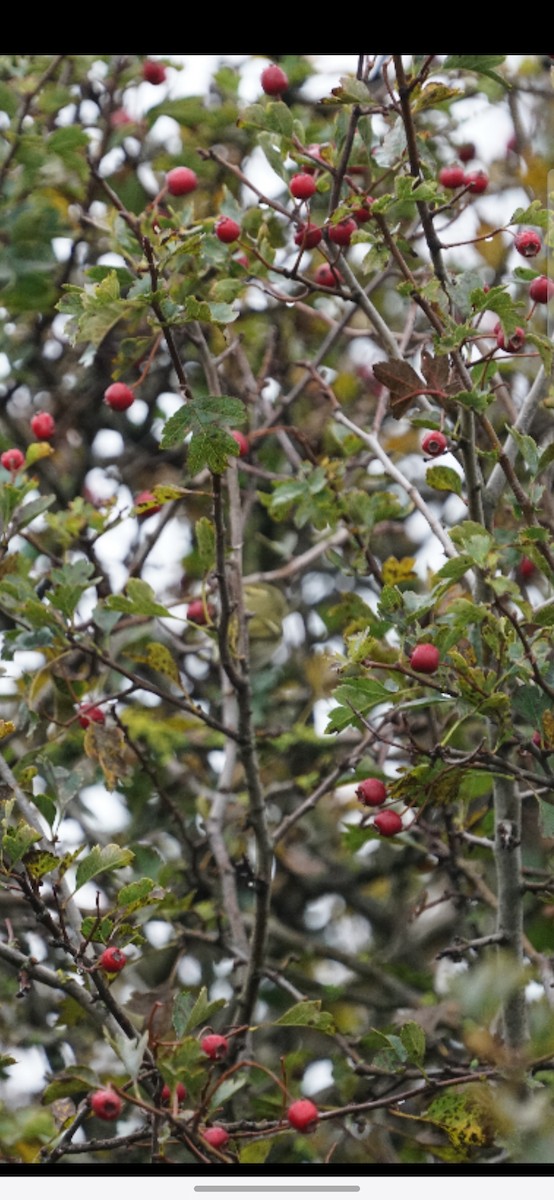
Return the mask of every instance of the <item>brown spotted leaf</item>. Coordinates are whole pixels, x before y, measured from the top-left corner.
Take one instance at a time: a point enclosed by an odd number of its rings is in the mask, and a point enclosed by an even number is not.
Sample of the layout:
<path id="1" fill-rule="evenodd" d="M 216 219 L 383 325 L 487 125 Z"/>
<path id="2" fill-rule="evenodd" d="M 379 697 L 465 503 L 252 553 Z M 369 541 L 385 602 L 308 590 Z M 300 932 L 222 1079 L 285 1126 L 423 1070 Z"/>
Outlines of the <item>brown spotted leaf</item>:
<path id="1" fill-rule="evenodd" d="M 413 368 L 407 363 L 401 360 L 392 360 L 373 364 L 372 368 L 375 378 L 389 390 L 390 396 L 389 405 L 391 413 L 395 419 L 400 419 L 408 410 L 414 402 L 417 395 L 425 393 L 427 387 Z"/>

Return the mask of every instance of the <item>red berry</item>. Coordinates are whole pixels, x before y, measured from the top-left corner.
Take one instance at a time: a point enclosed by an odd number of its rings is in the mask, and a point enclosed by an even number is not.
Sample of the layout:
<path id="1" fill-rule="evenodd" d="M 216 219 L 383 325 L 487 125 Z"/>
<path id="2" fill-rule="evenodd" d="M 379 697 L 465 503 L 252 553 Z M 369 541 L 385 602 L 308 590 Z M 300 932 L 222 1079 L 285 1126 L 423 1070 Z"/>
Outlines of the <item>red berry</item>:
<path id="1" fill-rule="evenodd" d="M 470 192 L 477 194 L 481 194 L 487 189 L 489 182 L 489 177 L 484 171 L 480 170 L 466 175 L 464 182 Z"/>
<path id="2" fill-rule="evenodd" d="M 503 328 L 498 322 L 493 331 L 495 335 L 498 348 L 514 353 L 518 353 L 524 345 L 525 341 L 525 330 L 521 327 L 517 327 L 514 333 L 506 343 Z"/>
<path id="3" fill-rule="evenodd" d="M 516 153 L 518 150 L 518 140 L 515 133 L 510 136 L 507 142 L 506 147 L 507 152 Z"/>
<path id="4" fill-rule="evenodd" d="M 535 564 L 529 557 L 525 556 L 521 558 L 518 567 L 518 573 L 521 578 L 525 580 L 530 579 L 534 574 L 536 570 Z"/>
<path id="5" fill-rule="evenodd" d="M 32 417 L 30 424 L 34 435 L 40 440 L 47 440 L 52 437 L 55 430 L 55 424 L 54 419 L 49 412 L 39 412 Z"/>
<path id="6" fill-rule="evenodd" d="M 554 281 L 545 276 L 539 276 L 532 281 L 530 285 L 529 292 L 530 298 L 536 303 L 548 303 L 554 294 Z"/>
<path id="7" fill-rule="evenodd" d="M 289 185 L 291 194 L 297 199 L 302 200 L 306 200 L 313 196 L 316 191 L 316 185 L 312 176 L 307 173 L 293 175 Z"/>
<path id="8" fill-rule="evenodd" d="M 447 439 L 443 433 L 439 431 L 429 431 L 423 438 L 421 444 L 422 451 L 432 457 L 436 457 L 443 454 L 447 450 L 448 444 Z"/>
<path id="9" fill-rule="evenodd" d="M 385 785 L 381 780 L 371 777 L 361 782 L 356 790 L 356 796 L 362 803 L 368 806 L 378 806 L 384 803 L 387 797 L 387 790 Z"/>
<path id="10" fill-rule="evenodd" d="M 196 173 L 191 169 L 187 167 L 176 167 L 168 172 L 166 176 L 166 183 L 169 193 L 173 196 L 179 196 L 188 194 L 192 192 L 197 188 L 198 180 Z"/>
<path id="11" fill-rule="evenodd" d="M 228 1050 L 228 1041 L 224 1036 L 216 1034 L 207 1034 L 201 1040 L 201 1048 L 210 1059 L 215 1060 L 223 1058 L 226 1054 Z"/>
<path id="12" fill-rule="evenodd" d="M 334 288 L 342 282 L 342 276 L 337 268 L 332 267 L 326 263 L 319 266 L 316 271 L 314 279 L 319 286 Z"/>
<path id="13" fill-rule="evenodd" d="M 105 724 L 105 716 L 103 712 L 99 707 L 93 705 L 85 704 L 80 706 L 78 720 L 82 728 L 87 728 L 91 722 L 101 724 Z"/>
<path id="14" fill-rule="evenodd" d="M 128 386 L 123 383 L 112 383 L 106 390 L 104 394 L 104 400 L 114 411 L 123 411 L 129 408 L 134 402 L 135 398 L 134 393 Z"/>
<path id="15" fill-rule="evenodd" d="M 167 73 L 164 65 L 159 62 L 151 60 L 146 60 L 143 65 L 143 76 L 144 80 L 154 85 L 159 85 L 165 81 Z"/>
<path id="16" fill-rule="evenodd" d="M 16 448 L 5 450 L 0 457 L 0 463 L 5 469 L 11 472 L 17 472 L 23 465 L 25 460 L 22 452 Z"/>
<path id="17" fill-rule="evenodd" d="M 524 230 L 517 234 L 514 240 L 514 247 L 522 256 L 528 258 L 536 256 L 541 250 L 542 244 L 540 236 L 535 232 L 531 230 Z"/>
<path id="18" fill-rule="evenodd" d="M 391 837 L 401 832 L 403 827 L 401 818 L 398 813 L 388 810 L 376 815 L 373 824 L 380 834 L 385 837 Z"/>
<path id="19" fill-rule="evenodd" d="M 476 149 L 474 143 L 469 142 L 461 145 L 458 149 L 458 156 L 461 162 L 465 163 L 472 160 L 476 154 Z"/>
<path id="20" fill-rule="evenodd" d="M 90 1106 L 94 1114 L 99 1118 L 106 1121 L 114 1121 L 119 1117 L 122 1107 L 122 1101 L 115 1091 L 109 1088 L 97 1091 L 90 1096 Z"/>
<path id="21" fill-rule="evenodd" d="M 426 674 L 432 674 L 437 670 L 440 660 L 440 655 L 437 647 L 430 643 L 422 643 L 415 647 L 410 657 L 410 664 L 413 670 Z"/>
<path id="22" fill-rule="evenodd" d="M 287 1114 L 287 1119 L 290 1125 L 302 1132 L 309 1132 L 316 1128 L 319 1117 L 319 1111 L 313 1102 L 307 1099 L 300 1099 L 293 1102 L 288 1109 Z"/>
<path id="23" fill-rule="evenodd" d="M 441 167 L 438 178 L 443 187 L 450 189 L 456 189 L 463 186 L 466 182 L 466 177 L 463 168 L 455 165 Z"/>
<path id="24" fill-rule="evenodd" d="M 231 436 L 236 442 L 239 449 L 239 457 L 245 457 L 248 455 L 250 448 L 250 444 L 248 439 L 242 432 L 235 430 L 231 430 Z"/>
<path id="25" fill-rule="evenodd" d="M 352 216 L 358 226 L 365 223 L 371 219 L 372 215 L 371 208 L 374 202 L 374 197 L 368 196 L 363 199 L 361 206 L 352 210 Z"/>
<path id="26" fill-rule="evenodd" d="M 349 246 L 353 234 L 357 229 L 357 222 L 352 218 L 348 218 L 335 225 L 328 226 L 328 235 L 331 242 L 341 246 Z"/>
<path id="27" fill-rule="evenodd" d="M 241 229 L 238 223 L 231 218 L 227 217 L 221 217 L 217 222 L 215 226 L 215 233 L 219 240 L 224 243 L 231 243 L 235 241 L 240 237 Z"/>
<path id="28" fill-rule="evenodd" d="M 181 1103 L 186 1097 L 187 1093 L 185 1085 L 180 1082 L 176 1085 L 175 1092 L 178 1102 Z M 164 1084 L 161 1094 L 161 1103 L 166 1104 L 171 1100 L 172 1092 L 168 1084 Z"/>
<path id="29" fill-rule="evenodd" d="M 289 85 L 288 77 L 283 69 L 277 65 L 271 65 L 264 69 L 261 75 L 260 80 L 263 91 L 269 95 L 279 95 L 287 89 Z"/>
<path id="30" fill-rule="evenodd" d="M 144 505 L 148 504 L 148 508 L 144 508 L 141 512 L 136 514 L 138 520 L 142 521 L 161 511 L 162 505 L 157 502 L 155 497 L 152 492 L 146 490 L 137 494 L 135 498 L 135 506 Z"/>
<path id="31" fill-rule="evenodd" d="M 203 1132 L 203 1136 L 206 1142 L 211 1146 L 220 1150 L 229 1140 L 229 1134 L 223 1127 L 215 1125 L 205 1129 Z"/>
<path id="32" fill-rule="evenodd" d="M 205 606 L 201 598 L 190 602 L 187 608 L 187 620 L 199 625 L 207 625 L 213 616 L 213 609 L 211 605 Z"/>
<path id="33" fill-rule="evenodd" d="M 305 250 L 314 249 L 321 241 L 323 236 L 321 228 L 311 223 L 307 223 L 300 226 L 294 238 L 295 244 Z"/>
<path id="34" fill-rule="evenodd" d="M 98 967 L 109 972 L 119 972 L 124 968 L 127 962 L 127 956 L 119 949 L 115 947 L 108 947 L 102 952 L 98 961 Z"/>

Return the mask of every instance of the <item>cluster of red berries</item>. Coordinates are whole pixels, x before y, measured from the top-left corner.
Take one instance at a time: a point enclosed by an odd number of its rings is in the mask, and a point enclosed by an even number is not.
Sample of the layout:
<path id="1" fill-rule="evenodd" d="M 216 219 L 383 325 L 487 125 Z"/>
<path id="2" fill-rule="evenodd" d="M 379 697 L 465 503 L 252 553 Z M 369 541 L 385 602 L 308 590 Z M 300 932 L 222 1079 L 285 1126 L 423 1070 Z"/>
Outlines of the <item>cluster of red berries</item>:
<path id="1" fill-rule="evenodd" d="M 466 174 L 463 168 L 456 165 L 451 165 L 440 168 L 438 178 L 442 186 L 450 190 L 456 190 L 462 187 L 475 194 L 480 194 L 487 190 L 489 182 L 489 176 L 482 170 L 480 170 Z"/>
<path id="2" fill-rule="evenodd" d="M 387 789 L 385 785 L 379 778 L 369 777 L 361 782 L 358 786 L 355 794 L 362 804 L 368 807 L 379 807 L 384 804 L 387 798 Z M 399 814 L 391 810 L 387 810 L 376 814 L 372 824 L 383 837 L 391 837 L 401 832 L 403 827 L 402 820 Z"/>
<path id="3" fill-rule="evenodd" d="M 40 441 L 49 441 L 55 433 L 55 421 L 51 414 L 44 410 L 33 415 L 30 422 L 31 429 L 35 437 Z M 24 466 L 25 456 L 19 448 L 13 447 L 3 452 L 0 456 L 0 462 L 3 468 L 14 475 Z"/>

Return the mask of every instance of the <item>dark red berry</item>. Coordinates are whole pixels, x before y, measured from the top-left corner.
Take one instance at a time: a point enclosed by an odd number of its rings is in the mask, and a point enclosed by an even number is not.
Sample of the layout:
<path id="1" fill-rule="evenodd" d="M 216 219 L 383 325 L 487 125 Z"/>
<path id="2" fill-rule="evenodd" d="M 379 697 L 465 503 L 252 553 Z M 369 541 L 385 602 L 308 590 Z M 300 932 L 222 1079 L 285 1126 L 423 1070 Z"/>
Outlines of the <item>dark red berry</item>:
<path id="1" fill-rule="evenodd" d="M 402 831 L 403 826 L 401 817 L 395 811 L 387 810 L 376 815 L 373 822 L 374 826 L 382 836 L 387 837 L 394 836 Z"/>
<path id="2" fill-rule="evenodd" d="M 335 225 L 328 226 L 328 235 L 331 242 L 341 246 L 349 246 L 352 236 L 357 231 L 357 222 L 352 218 L 348 218 Z"/>
<path id="3" fill-rule="evenodd" d="M 115 1121 L 119 1116 L 122 1109 L 122 1101 L 115 1091 L 109 1088 L 99 1090 L 92 1094 L 90 1098 L 90 1106 L 94 1114 L 99 1118 L 106 1121 Z"/>
<path id="4" fill-rule="evenodd" d="M 475 194 L 481 194 L 487 189 L 489 182 L 489 177 L 484 171 L 480 170 L 479 171 L 470 173 L 465 176 L 464 182 L 469 191 Z"/>
<path id="5" fill-rule="evenodd" d="M 159 62 L 151 60 L 146 60 L 143 65 L 143 76 L 144 80 L 154 85 L 159 85 L 165 81 L 167 73 L 164 65 Z"/>
<path id="6" fill-rule="evenodd" d="M 443 454 L 447 450 L 448 444 L 447 439 L 443 433 L 439 431 L 429 431 L 422 439 L 421 445 L 423 452 L 427 454 L 431 457 L 436 457 Z"/>
<path id="7" fill-rule="evenodd" d="M 495 335 L 498 348 L 513 353 L 517 353 L 523 348 L 525 341 L 525 330 L 521 327 L 517 327 L 514 333 L 506 343 L 504 332 L 500 323 L 497 323 L 493 331 Z"/>
<path id="8" fill-rule="evenodd" d="M 311 223 L 308 223 L 300 226 L 294 238 L 295 244 L 303 249 L 307 250 L 315 248 L 322 241 L 322 232 L 321 228 Z"/>
<path id="9" fill-rule="evenodd" d="M 211 605 L 206 606 L 200 598 L 189 602 L 187 609 L 187 619 L 197 625 L 207 625 L 213 616 L 213 609 Z"/>
<path id="10" fill-rule="evenodd" d="M 210 1059 L 215 1060 L 223 1058 L 226 1054 L 228 1050 L 228 1041 L 223 1035 L 213 1034 L 208 1034 L 203 1037 L 200 1044 L 203 1051 Z"/>
<path id="11" fill-rule="evenodd" d="M 226 244 L 234 242 L 240 237 L 241 231 L 240 225 L 230 217 L 221 217 L 216 223 L 214 232 L 220 241 Z"/>
<path id="12" fill-rule="evenodd" d="M 104 400 L 106 404 L 116 411 L 123 411 L 129 408 L 133 404 L 135 399 L 134 392 L 124 383 L 117 382 L 110 385 L 106 390 L 104 394 Z"/>
<path id="13" fill-rule="evenodd" d="M 189 194 L 197 188 L 198 182 L 198 178 L 196 174 L 191 168 L 184 167 L 177 167 L 169 171 L 166 176 L 166 183 L 169 193 L 174 196 L 179 196 Z"/>
<path id="14" fill-rule="evenodd" d="M 180 1103 L 184 1101 L 187 1095 L 186 1086 L 180 1082 L 178 1082 L 174 1090 L 178 1101 Z M 170 1102 L 172 1095 L 172 1091 L 168 1084 L 164 1084 L 161 1094 L 161 1103 L 166 1104 Z"/>
<path id="15" fill-rule="evenodd" d="M 362 803 L 368 806 L 380 806 L 386 801 L 387 795 L 387 790 L 385 784 L 379 779 L 370 777 L 359 784 L 356 790 L 356 796 Z"/>
<path id="16" fill-rule="evenodd" d="M 33 416 L 30 423 L 32 431 L 37 438 L 42 441 L 48 440 L 53 436 L 55 429 L 55 421 L 51 414 L 47 412 L 39 412 Z"/>
<path id="17" fill-rule="evenodd" d="M 302 200 L 306 200 L 312 197 L 316 191 L 316 185 L 312 175 L 305 173 L 293 175 L 289 185 L 291 194 L 297 199 Z"/>
<path id="18" fill-rule="evenodd" d="M 82 728 L 87 728 L 92 723 L 105 724 L 105 715 L 99 707 L 88 704 L 80 705 L 79 711 L 78 720 Z"/>
<path id="19" fill-rule="evenodd" d="M 308 1132 L 316 1128 L 319 1117 L 319 1111 L 313 1102 L 308 1099 L 300 1099 L 293 1102 L 289 1107 L 287 1113 L 287 1119 L 290 1125 L 302 1132 Z"/>
<path id="20" fill-rule="evenodd" d="M 211 1146 L 217 1149 L 222 1149 L 229 1140 L 229 1134 L 223 1127 L 215 1125 L 205 1129 L 203 1132 L 203 1136 L 206 1142 Z"/>
<path id="21" fill-rule="evenodd" d="M 525 258 L 535 257 L 540 252 L 542 245 L 540 236 L 535 232 L 531 230 L 524 230 L 517 234 L 514 240 L 514 247 Z"/>
<path id="22" fill-rule="evenodd" d="M 279 95 L 285 91 L 289 85 L 288 77 L 283 69 L 277 65 L 269 65 L 261 74 L 260 80 L 263 91 L 268 95 Z"/>
<path id="23" fill-rule="evenodd" d="M 342 282 L 342 277 L 338 269 L 330 266 L 326 263 L 319 266 L 316 270 L 314 279 L 318 285 L 329 288 L 333 288 Z"/>
<path id="24" fill-rule="evenodd" d="M 554 281 L 545 276 L 539 276 L 531 282 L 529 289 L 530 299 L 536 303 L 548 303 L 554 294 Z"/>
<path id="25" fill-rule="evenodd" d="M 231 430 L 231 436 L 236 443 L 239 449 L 239 457 L 245 457 L 248 455 L 250 448 L 250 444 L 248 439 L 242 432 L 235 430 Z"/>
<path id="26" fill-rule="evenodd" d="M 438 178 L 443 187 L 450 189 L 456 189 L 462 187 L 466 181 L 466 177 L 463 168 L 455 165 L 441 167 Z"/>
<path id="27" fill-rule="evenodd" d="M 0 462 L 4 469 L 15 473 L 22 467 L 25 461 L 23 453 L 17 448 L 12 448 L 3 452 L 0 458 Z"/>
<path id="28" fill-rule="evenodd" d="M 410 657 L 410 664 L 413 670 L 426 674 L 433 674 L 438 668 L 440 661 L 440 657 L 439 650 L 432 643 L 422 643 L 415 647 Z"/>
<path id="29" fill-rule="evenodd" d="M 474 143 L 470 142 L 461 145 L 458 149 L 458 156 L 461 162 L 466 163 L 475 158 L 476 150 Z"/>
<path id="30" fill-rule="evenodd" d="M 127 956 L 119 949 L 115 947 L 107 947 L 101 954 L 98 961 L 98 967 L 109 972 L 119 972 L 124 968 L 127 962 Z"/>

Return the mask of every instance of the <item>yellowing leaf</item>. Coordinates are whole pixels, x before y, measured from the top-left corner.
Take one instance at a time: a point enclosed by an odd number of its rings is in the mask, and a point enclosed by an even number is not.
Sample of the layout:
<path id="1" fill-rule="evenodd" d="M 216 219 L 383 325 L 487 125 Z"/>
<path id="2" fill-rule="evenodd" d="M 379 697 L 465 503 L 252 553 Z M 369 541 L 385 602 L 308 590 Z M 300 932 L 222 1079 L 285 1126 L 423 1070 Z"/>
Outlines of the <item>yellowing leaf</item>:
<path id="1" fill-rule="evenodd" d="M 88 757 L 98 762 L 104 775 L 107 790 L 113 791 L 117 786 L 118 781 L 128 773 L 131 763 L 131 757 L 121 729 L 103 725 L 92 721 L 86 729 L 84 740 L 84 748 Z"/>
<path id="2" fill-rule="evenodd" d="M 178 667 L 169 649 L 161 643 L 151 642 L 146 646 L 146 654 L 139 654 L 135 653 L 129 656 L 134 662 L 147 664 L 154 670 L 168 677 L 180 686 L 180 677 Z"/>
<path id="3" fill-rule="evenodd" d="M 497 234 L 486 241 L 484 240 L 475 242 L 475 248 L 488 265 L 496 271 L 500 268 L 506 258 L 507 250 L 506 244 L 500 234 Z M 496 227 L 490 225 L 486 222 L 480 222 L 476 231 L 476 236 L 482 238 L 486 237 L 493 234 Z"/>
<path id="4" fill-rule="evenodd" d="M 50 456 L 54 453 L 54 449 L 49 442 L 36 442 L 29 445 L 27 449 L 25 462 L 27 466 L 31 465 L 40 460 Z"/>
<path id="5" fill-rule="evenodd" d="M 382 565 L 383 583 L 393 585 L 402 582 L 415 579 L 415 573 L 413 569 L 415 564 L 415 558 L 411 557 L 404 557 L 400 560 L 391 555 Z"/>
<path id="6" fill-rule="evenodd" d="M 0 739 L 1 739 L 15 732 L 16 726 L 12 721 L 8 721 L 0 720 Z"/>

